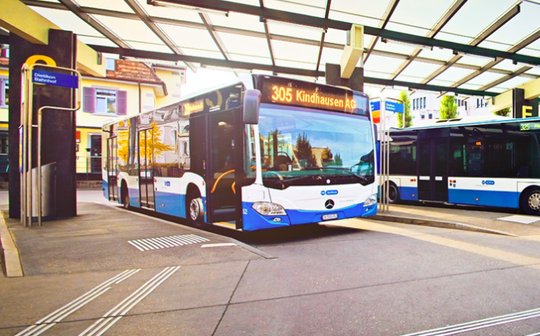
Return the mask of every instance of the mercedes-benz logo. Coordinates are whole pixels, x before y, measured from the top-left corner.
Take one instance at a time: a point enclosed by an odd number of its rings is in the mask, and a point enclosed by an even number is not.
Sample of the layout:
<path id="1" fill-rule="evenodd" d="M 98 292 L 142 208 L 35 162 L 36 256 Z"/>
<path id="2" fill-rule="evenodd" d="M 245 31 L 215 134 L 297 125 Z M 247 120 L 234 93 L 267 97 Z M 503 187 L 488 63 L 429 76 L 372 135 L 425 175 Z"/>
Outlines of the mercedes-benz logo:
<path id="1" fill-rule="evenodd" d="M 335 204 L 333 200 L 330 199 L 326 201 L 325 204 L 325 208 L 327 209 L 331 209 L 333 208 Z"/>

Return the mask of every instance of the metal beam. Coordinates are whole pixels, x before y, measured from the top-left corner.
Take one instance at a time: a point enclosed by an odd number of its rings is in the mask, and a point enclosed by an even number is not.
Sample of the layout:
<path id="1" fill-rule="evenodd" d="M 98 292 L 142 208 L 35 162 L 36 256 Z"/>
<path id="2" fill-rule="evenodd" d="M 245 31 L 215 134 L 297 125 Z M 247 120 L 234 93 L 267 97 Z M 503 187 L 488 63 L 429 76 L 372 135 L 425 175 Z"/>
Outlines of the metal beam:
<path id="1" fill-rule="evenodd" d="M 82 11 L 78 5 L 71 0 L 59 0 L 62 4 L 84 21 L 114 43 L 120 47 L 125 48 L 131 47 L 112 32 L 88 14 Z"/>
<path id="2" fill-rule="evenodd" d="M 385 28 L 389 21 L 397 6 L 399 2 L 399 0 L 393 0 L 387 7 L 386 11 L 383 16 L 383 22 L 380 28 Z M 380 37 L 376 36 L 369 47 L 368 47 L 364 57 L 364 62 L 368 62 L 367 61 L 372 52 L 375 47 L 376 43 L 378 42 L 379 38 Z"/>
<path id="3" fill-rule="evenodd" d="M 453 87 L 457 87 L 469 81 L 487 71 L 493 71 L 492 67 L 502 62 L 505 59 L 495 59 L 479 69 L 453 84 L 452 85 Z M 517 44 L 508 50 L 510 52 L 516 52 L 522 49 L 539 39 L 540 39 L 540 29 L 534 33 L 528 36 Z"/>
<path id="4" fill-rule="evenodd" d="M 474 38 L 469 44 L 470 46 L 475 47 L 490 36 L 497 30 L 514 17 L 520 12 L 520 8 L 519 3 L 511 8 L 488 27 Z M 453 57 L 442 67 L 436 70 L 421 82 L 424 84 L 427 84 L 456 63 L 464 56 L 458 54 Z"/>
<path id="5" fill-rule="evenodd" d="M 427 37 L 432 38 L 447 24 L 462 7 L 466 2 L 468 0 L 456 0 L 450 8 L 438 21 L 433 27 L 428 34 Z M 423 48 L 416 48 L 413 52 L 408 60 L 400 65 L 400 67 L 396 70 L 392 76 L 392 79 L 396 79 L 405 69 L 408 66 L 416 59 L 421 52 Z"/>
<path id="6" fill-rule="evenodd" d="M 489 89 L 507 81 L 518 76 L 519 76 L 527 71 L 528 71 L 533 68 L 529 66 L 525 66 L 512 73 L 504 76 L 492 82 L 481 87 L 479 90 L 489 90 Z"/>
<path id="7" fill-rule="evenodd" d="M 341 30 L 349 30 L 352 24 L 348 22 L 312 16 L 256 6 L 234 2 L 216 0 L 211 2 L 207 1 L 202 3 L 200 0 L 160 0 L 161 3 L 166 3 L 184 5 L 200 8 L 205 8 L 227 12 L 236 12 L 258 16 L 267 19 L 298 24 L 320 28 L 331 28 Z M 535 65 L 540 65 L 540 58 L 531 56 L 496 50 L 431 38 L 373 27 L 368 26 L 364 26 L 364 33 L 370 35 L 379 36 L 383 38 L 421 46 L 436 47 L 453 50 L 457 52 L 494 58 L 504 58 L 519 62 Z M 147 0 L 150 4 L 155 0 Z"/>
<path id="8" fill-rule="evenodd" d="M 318 71 L 320 67 L 320 63 L 324 46 L 325 39 L 326 33 L 326 28 L 322 33 L 319 45 L 319 49 L 315 70 L 317 70 Z M 328 19 L 331 6 L 331 0 L 327 0 L 325 11 L 325 19 Z M 261 2 L 262 4 L 262 0 L 260 0 Z"/>
<path id="9" fill-rule="evenodd" d="M 272 64 L 274 67 L 276 64 L 272 46 L 271 39 L 267 22 L 266 20 L 262 20 L 264 28 L 265 33 L 264 34 L 265 37 L 267 42 L 268 48 L 269 51 Z M 264 6 L 263 0 L 259 0 L 259 3 L 261 7 L 265 7 Z M 319 68 L 315 69 L 318 70 L 318 69 Z"/>
<path id="10" fill-rule="evenodd" d="M 123 56 L 127 56 L 158 60 L 192 62 L 212 66 L 241 69 L 252 70 L 258 69 L 278 73 L 304 76 L 311 77 L 324 77 L 324 72 L 296 68 L 276 66 L 265 64 L 252 63 L 217 59 L 185 55 L 179 55 L 141 50 L 110 47 L 95 45 L 90 46 L 100 52 L 116 54 Z M 410 88 L 433 91 L 445 91 L 454 92 L 460 94 L 484 96 L 497 96 L 496 92 L 462 89 L 435 85 L 431 85 L 369 77 L 365 77 L 365 83 L 389 86 L 395 85 L 400 86 L 406 86 Z"/>

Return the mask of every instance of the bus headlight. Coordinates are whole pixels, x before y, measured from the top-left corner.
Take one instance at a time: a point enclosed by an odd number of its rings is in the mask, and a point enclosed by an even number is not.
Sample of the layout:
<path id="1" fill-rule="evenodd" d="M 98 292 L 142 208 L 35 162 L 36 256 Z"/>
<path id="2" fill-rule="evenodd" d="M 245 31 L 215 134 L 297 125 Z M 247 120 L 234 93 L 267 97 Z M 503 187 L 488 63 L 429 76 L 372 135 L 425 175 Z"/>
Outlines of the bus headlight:
<path id="1" fill-rule="evenodd" d="M 374 205 L 377 203 L 377 194 L 372 194 L 374 195 L 369 196 L 364 203 L 365 208 L 366 207 Z"/>
<path id="2" fill-rule="evenodd" d="M 255 202 L 252 206 L 252 208 L 260 214 L 262 215 L 271 216 L 282 215 L 286 215 L 285 209 L 280 205 L 275 203 L 267 202 Z"/>

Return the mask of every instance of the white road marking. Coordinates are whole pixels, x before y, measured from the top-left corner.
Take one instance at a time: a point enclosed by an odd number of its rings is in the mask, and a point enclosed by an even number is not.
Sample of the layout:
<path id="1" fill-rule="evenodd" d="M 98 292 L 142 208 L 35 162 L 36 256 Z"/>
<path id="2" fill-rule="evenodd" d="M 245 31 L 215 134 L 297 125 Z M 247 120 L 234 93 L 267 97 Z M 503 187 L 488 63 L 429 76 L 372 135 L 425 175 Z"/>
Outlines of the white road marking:
<path id="1" fill-rule="evenodd" d="M 237 246 L 237 244 L 233 243 L 217 243 L 213 244 L 205 244 L 201 245 L 201 248 L 207 248 L 218 247 L 222 247 Z"/>
<path id="2" fill-rule="evenodd" d="M 15 336 L 37 336 L 49 329 L 69 315 L 109 290 L 113 284 L 118 284 L 136 273 L 140 271 L 140 269 L 132 269 L 130 270 L 126 270 L 109 279 L 72 301 L 39 320 L 29 327 L 16 334 Z"/>
<path id="3" fill-rule="evenodd" d="M 132 240 L 128 241 L 128 243 L 136 248 L 140 251 L 144 251 L 160 249 L 189 245 L 206 242 L 210 241 L 209 239 L 192 234 L 188 234 L 186 235 L 180 235 L 151 238 Z"/>
<path id="4" fill-rule="evenodd" d="M 79 334 L 79 336 L 99 336 L 104 334 L 108 330 L 137 304 L 150 294 L 151 292 L 166 280 L 180 268 L 180 266 L 166 268 L 149 280 L 138 289 L 106 313 L 99 319 L 89 327 Z"/>
<path id="5" fill-rule="evenodd" d="M 404 336 L 433 336 L 454 335 L 462 333 L 509 323 L 534 318 L 540 317 L 540 308 L 494 317 L 463 323 L 425 331 L 403 335 Z"/>

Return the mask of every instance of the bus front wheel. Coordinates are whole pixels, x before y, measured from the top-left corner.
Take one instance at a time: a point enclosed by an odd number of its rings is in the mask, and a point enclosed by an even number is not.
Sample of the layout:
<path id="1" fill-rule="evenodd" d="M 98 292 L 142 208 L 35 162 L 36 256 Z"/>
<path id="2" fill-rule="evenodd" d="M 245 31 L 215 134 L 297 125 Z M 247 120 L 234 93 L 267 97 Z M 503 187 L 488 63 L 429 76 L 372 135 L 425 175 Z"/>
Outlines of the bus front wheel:
<path id="1" fill-rule="evenodd" d="M 525 213 L 535 215 L 540 215 L 540 188 L 533 188 L 524 192 L 521 201 L 521 208 Z"/>
<path id="2" fill-rule="evenodd" d="M 189 224 L 198 226 L 202 225 L 204 213 L 204 208 L 202 199 L 199 194 L 191 193 L 187 199 L 187 217 Z"/>

